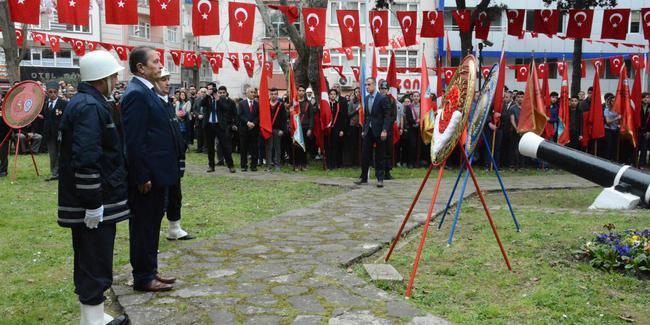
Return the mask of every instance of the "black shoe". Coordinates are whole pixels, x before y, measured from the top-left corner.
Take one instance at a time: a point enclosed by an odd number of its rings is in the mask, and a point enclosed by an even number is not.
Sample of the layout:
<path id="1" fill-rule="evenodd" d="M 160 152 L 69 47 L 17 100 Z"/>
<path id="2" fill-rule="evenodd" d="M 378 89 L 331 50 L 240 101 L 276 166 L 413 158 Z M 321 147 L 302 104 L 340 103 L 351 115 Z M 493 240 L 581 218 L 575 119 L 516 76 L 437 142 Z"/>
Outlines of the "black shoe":
<path id="1" fill-rule="evenodd" d="M 215 171 L 215 168 L 213 167 L 209 167 L 209 169 L 205 172 L 210 173 L 211 173 Z"/>
<path id="2" fill-rule="evenodd" d="M 225 166 L 224 161 L 219 161 L 217 164 L 217 166 L 224 166 L 224 164 Z"/>
<path id="3" fill-rule="evenodd" d="M 379 188 L 383 188 L 384 186 L 383 184 L 383 180 L 380 180 L 378 181 L 376 186 Z"/>
<path id="4" fill-rule="evenodd" d="M 129 319 L 126 313 L 115 318 L 110 322 L 105 325 L 125 325 L 129 324 Z"/>
<path id="5" fill-rule="evenodd" d="M 5 172 L 1 172 L 3 173 L 0 173 L 0 177 L 6 177 L 9 175 Z"/>
<path id="6" fill-rule="evenodd" d="M 236 172 L 235 169 L 231 167 L 230 169 L 229 167 L 229 172 L 231 173 L 235 173 Z"/>
<path id="7" fill-rule="evenodd" d="M 368 184 L 368 181 L 369 180 L 360 178 L 356 181 L 354 181 L 354 184 L 359 185 L 364 185 Z"/>
<path id="8" fill-rule="evenodd" d="M 245 167 L 241 168 L 242 173 L 243 172 L 245 172 L 249 169 L 246 167 Z"/>
<path id="9" fill-rule="evenodd" d="M 252 172 L 256 172 L 257 170 L 257 168 L 256 167 L 252 167 L 251 170 Z"/>

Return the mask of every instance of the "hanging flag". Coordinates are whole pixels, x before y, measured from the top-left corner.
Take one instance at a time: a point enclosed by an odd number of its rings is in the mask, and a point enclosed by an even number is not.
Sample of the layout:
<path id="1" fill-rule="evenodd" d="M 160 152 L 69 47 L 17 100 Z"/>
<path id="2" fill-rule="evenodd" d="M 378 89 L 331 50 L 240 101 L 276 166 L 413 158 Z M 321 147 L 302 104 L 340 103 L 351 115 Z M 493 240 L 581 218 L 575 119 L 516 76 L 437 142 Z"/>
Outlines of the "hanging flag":
<path id="1" fill-rule="evenodd" d="M 361 46 L 359 23 L 359 11 L 355 10 L 337 10 L 336 14 L 341 35 L 341 39 L 342 47 L 346 47 Z"/>
<path id="2" fill-rule="evenodd" d="M 630 55 L 630 60 L 632 64 L 632 67 L 636 70 L 634 71 L 639 70 L 645 68 L 645 64 L 643 55 L 641 54 L 634 54 Z"/>
<path id="3" fill-rule="evenodd" d="M 47 36 L 48 41 L 53 52 L 55 53 L 59 53 L 60 51 L 60 36 L 48 34 L 46 34 Z"/>
<path id="4" fill-rule="evenodd" d="M 420 33 L 420 37 L 425 38 L 435 38 L 444 36 L 444 11 L 423 11 L 422 13 L 423 21 Z"/>
<path id="5" fill-rule="evenodd" d="M 90 4 L 89 0 L 57 0 L 57 8 L 58 22 L 64 24 L 68 24 L 84 26 L 88 26 Z"/>
<path id="6" fill-rule="evenodd" d="M 228 55 L 228 59 L 232 64 L 233 68 L 237 71 L 238 71 L 240 66 L 239 61 L 238 53 L 229 53 Z"/>
<path id="7" fill-rule="evenodd" d="M 370 25 L 371 33 L 375 47 L 389 46 L 388 27 L 388 11 L 382 10 L 371 10 L 369 13 Z"/>
<path id="8" fill-rule="evenodd" d="M 543 9 L 539 10 L 534 10 L 534 31 L 540 33 L 546 34 L 547 36 L 551 36 L 557 34 L 559 24 L 560 10 Z"/>
<path id="9" fill-rule="evenodd" d="M 599 76 L 600 78 L 604 77 L 605 69 L 605 60 L 603 59 L 592 59 L 592 65 L 593 65 L 595 70 L 599 72 Z"/>
<path id="10" fill-rule="evenodd" d="M 549 81 L 548 74 L 545 74 L 545 76 L 540 75 L 538 69 L 538 78 L 542 78 L 542 83 L 541 94 L 543 101 L 547 110 L 547 115 L 551 116 L 549 111 L 548 111 L 550 104 L 551 106 Z M 564 69 L 558 69 L 562 75 L 563 74 L 566 73 L 566 66 L 563 61 L 563 65 Z"/>
<path id="11" fill-rule="evenodd" d="M 254 62 L 253 58 L 252 53 L 248 52 L 249 53 L 241 53 L 242 55 L 242 61 L 253 61 L 254 64 Z"/>
<path id="12" fill-rule="evenodd" d="M 9 6 L 10 18 L 12 22 L 16 22 L 21 23 L 35 25 L 40 25 L 40 0 L 6 0 Z"/>
<path id="13" fill-rule="evenodd" d="M 610 70 L 613 75 L 618 76 L 622 66 L 624 65 L 624 57 L 622 56 L 617 56 L 609 58 L 610 66 Z"/>
<path id="14" fill-rule="evenodd" d="M 540 95 L 539 82 L 536 69 L 532 68 L 532 73 L 529 74 L 524 94 L 524 100 L 521 106 L 520 116 L 518 121 L 517 130 L 518 134 L 523 134 L 527 132 L 533 132 L 538 135 L 541 135 L 547 123 L 548 118 L 545 113 L 545 106 Z M 530 66 L 534 67 L 534 60 L 533 61 Z"/>
<path id="15" fill-rule="evenodd" d="M 636 130 L 634 112 L 632 108 L 630 96 L 629 87 L 627 76 L 627 70 L 624 64 L 621 68 L 619 75 L 620 75 L 619 81 L 612 110 L 621 116 L 620 123 L 620 134 L 623 139 L 627 139 L 632 143 L 634 148 L 636 148 Z"/>
<path id="16" fill-rule="evenodd" d="M 272 78 L 273 76 L 273 63 L 271 62 L 267 62 L 263 64 L 263 68 L 266 69 L 267 73 L 267 78 Z"/>
<path id="17" fill-rule="evenodd" d="M 366 93 L 365 83 L 366 79 L 366 65 L 365 67 L 366 60 L 361 60 L 361 73 L 360 80 L 361 78 L 360 87 L 360 94 L 361 98 L 359 100 L 359 107 L 357 108 L 359 116 L 359 126 L 363 128 L 365 120 L 365 110 L 364 106 Z M 366 51 L 366 58 L 368 57 L 368 53 Z M 373 54 L 374 57 L 374 48 L 372 48 Z M 366 50 L 370 50 L 370 46 Z"/>
<path id="18" fill-rule="evenodd" d="M 491 67 L 489 66 L 482 66 L 481 68 L 481 72 L 483 79 L 487 79 L 488 75 L 489 76 L 491 69 Z"/>
<path id="19" fill-rule="evenodd" d="M 115 50 L 118 55 L 118 58 L 122 61 L 127 61 L 128 59 L 128 52 L 134 48 L 133 46 L 123 45 L 113 45 L 113 49 Z"/>
<path id="20" fill-rule="evenodd" d="M 586 62 L 587 61 L 583 60 L 581 62 L 581 79 L 585 79 L 586 77 Z"/>
<path id="21" fill-rule="evenodd" d="M 170 50 L 170 54 L 175 65 L 179 66 L 181 61 L 183 51 L 179 50 Z"/>
<path id="22" fill-rule="evenodd" d="M 322 63 L 327 64 L 331 63 L 331 57 L 330 50 L 328 49 L 323 49 L 322 59 Z"/>
<path id="23" fill-rule="evenodd" d="M 445 83 L 446 84 L 448 85 L 450 82 L 457 68 L 455 67 L 443 67 L 442 70 Z"/>
<path id="24" fill-rule="evenodd" d="M 245 60 L 242 60 L 248 76 L 250 77 L 248 78 L 252 78 L 254 73 L 254 62 L 253 60 L 249 60 L 243 59 Z"/>
<path id="25" fill-rule="evenodd" d="M 516 71 L 516 81 L 519 82 L 527 82 L 529 79 L 529 67 L 526 65 L 515 65 L 514 67 Z"/>
<path id="26" fill-rule="evenodd" d="M 567 69 L 567 67 L 566 62 L 557 62 L 556 64 L 557 66 L 558 72 L 561 76 L 563 74 L 565 69 Z"/>
<path id="27" fill-rule="evenodd" d="M 305 38 L 307 46 L 314 46 L 319 47 L 325 45 L 326 23 L 326 8 L 303 8 L 303 21 L 305 28 Z"/>
<path id="28" fill-rule="evenodd" d="M 417 30 L 417 11 L 397 11 L 396 16 L 399 22 L 402 32 L 404 39 L 405 45 L 406 47 L 418 44 L 416 40 Z"/>
<path id="29" fill-rule="evenodd" d="M 471 11 L 466 9 L 464 10 L 456 10 L 452 11 L 452 16 L 453 18 L 456 22 L 459 27 L 460 32 L 471 32 Z"/>
<path id="30" fill-rule="evenodd" d="M 501 114 L 503 107 L 503 97 L 505 90 L 505 73 L 507 68 L 506 64 L 505 51 L 505 37 L 502 43 L 502 49 L 499 62 L 499 67 L 498 76 L 495 93 L 493 101 L 493 112 Z M 499 115 L 499 117 L 495 116 L 494 121 L 495 125 L 499 126 L 501 119 Z"/>
<path id="31" fill-rule="evenodd" d="M 641 17 L 641 25 L 643 29 L 644 35 L 645 40 L 650 40 L 650 8 L 643 8 L 640 13 Z"/>
<path id="32" fill-rule="evenodd" d="M 290 113 L 290 124 L 291 136 L 294 144 L 298 144 L 299 147 L 304 151 L 306 151 L 306 147 L 303 135 L 300 114 L 300 107 L 297 93 L 297 89 L 294 75 L 292 66 L 290 64 L 288 68 L 289 99 L 290 98 L 292 103 L 292 107 Z"/>
<path id="33" fill-rule="evenodd" d="M 75 53 L 77 56 L 81 57 L 85 55 L 86 47 L 85 41 L 79 39 L 63 37 L 62 39 L 66 42 L 69 43 L 72 49 Z"/>
<path id="34" fill-rule="evenodd" d="M 296 22 L 299 17 L 299 14 L 298 7 L 294 6 L 280 5 L 275 5 L 272 4 L 268 5 L 269 8 L 281 11 L 287 18 L 288 23 L 292 25 Z M 303 8 L 303 14 L 305 13 L 305 9 L 326 9 L 324 8 Z"/>
<path id="35" fill-rule="evenodd" d="M 630 95 L 631 99 L 631 104 L 633 115 L 634 125 L 636 129 L 640 129 L 642 125 L 641 121 L 642 111 L 642 98 L 641 73 L 641 69 L 635 68 L 635 77 Z"/>
<path id="36" fill-rule="evenodd" d="M 537 72 L 539 77 L 542 78 L 548 78 L 548 70 L 546 66 L 546 62 L 544 62 L 537 65 Z M 560 66 L 562 65 L 558 65 L 558 71 Z M 560 73 L 562 73 L 561 71 Z"/>
<path id="37" fill-rule="evenodd" d="M 175 26 L 180 25 L 180 15 L 179 0 L 149 0 L 150 14 L 150 22 L 151 26 Z"/>
<path id="38" fill-rule="evenodd" d="M 352 66 L 351 68 L 353 72 L 353 74 L 357 83 L 360 83 L 361 68 L 358 66 Z"/>
<path id="39" fill-rule="evenodd" d="M 194 36 L 215 35 L 220 35 L 219 24 L 219 8 L 217 0 L 193 0 L 192 5 L 192 32 Z"/>
<path id="40" fill-rule="evenodd" d="M 566 33 L 566 37 L 573 38 L 590 38 L 594 11 L 592 10 L 586 10 L 570 9 L 569 12 L 567 28 Z"/>
<path id="41" fill-rule="evenodd" d="M 88 50 L 90 51 L 94 51 L 96 50 L 98 45 L 99 45 L 99 42 L 91 41 L 86 41 L 86 45 Z M 165 64 L 162 62 L 161 60 L 161 64 Z"/>
<path id="42" fill-rule="evenodd" d="M 478 14 L 475 25 L 475 37 L 478 39 L 487 40 L 488 38 L 490 28 L 491 24 L 491 20 L 488 15 L 486 11 L 482 11 L 478 13 Z"/>
<path id="43" fill-rule="evenodd" d="M 138 25 L 138 5 L 137 0 L 105 0 L 104 3 L 106 14 L 105 12 L 106 24 L 132 25 Z"/>
<path id="44" fill-rule="evenodd" d="M 260 134 L 264 140 L 269 139 L 272 135 L 272 125 L 270 107 L 270 101 L 268 84 L 267 71 L 266 69 L 262 69 L 260 80 L 259 91 L 259 98 L 258 102 L 259 112 L 259 118 Z"/>
<path id="45" fill-rule="evenodd" d="M 230 41 L 250 45 L 252 42 L 255 20 L 256 8 L 254 3 L 229 2 L 229 13 Z"/>
<path id="46" fill-rule="evenodd" d="M 601 39 L 614 39 L 625 40 L 627 35 L 629 23 L 630 9 L 605 9 L 603 15 L 603 20 L 601 34 Z"/>
<path id="47" fill-rule="evenodd" d="M 562 75 L 562 79 L 560 95 L 559 101 L 558 124 L 557 129 L 558 138 L 557 143 L 561 145 L 566 145 L 570 140 L 570 122 L 569 99 L 569 90 L 567 72 L 568 69 L 565 69 Z"/>
<path id="48" fill-rule="evenodd" d="M 525 9 L 507 9 L 508 29 L 508 35 L 519 37 L 523 34 L 523 25 L 525 17 Z"/>
<path id="49" fill-rule="evenodd" d="M 31 36 L 34 43 L 35 44 L 39 44 L 42 46 L 46 45 L 45 44 L 46 33 L 35 32 L 31 32 Z"/>

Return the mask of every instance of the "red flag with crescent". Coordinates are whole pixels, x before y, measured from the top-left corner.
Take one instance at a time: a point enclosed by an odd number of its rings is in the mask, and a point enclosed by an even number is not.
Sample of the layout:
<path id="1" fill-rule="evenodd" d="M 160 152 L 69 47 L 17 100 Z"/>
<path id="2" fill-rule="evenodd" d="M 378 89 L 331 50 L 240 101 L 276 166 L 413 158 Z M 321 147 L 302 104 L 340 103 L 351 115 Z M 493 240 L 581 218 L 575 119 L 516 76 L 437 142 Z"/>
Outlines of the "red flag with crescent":
<path id="1" fill-rule="evenodd" d="M 508 35 L 519 37 L 523 34 L 523 25 L 525 17 L 525 9 L 508 9 L 506 13 L 508 21 Z"/>
<path id="2" fill-rule="evenodd" d="M 477 39 L 487 40 L 488 38 L 490 28 L 491 24 L 491 20 L 488 15 L 486 11 L 481 11 L 477 16 L 476 22 L 475 25 L 475 35 Z"/>
<path id="3" fill-rule="evenodd" d="M 232 64 L 233 68 L 237 71 L 238 71 L 240 66 L 239 62 L 239 58 L 238 53 L 229 53 L 228 55 L 228 59 Z"/>
<path id="4" fill-rule="evenodd" d="M 650 8 L 644 8 L 642 9 L 641 10 L 641 25 L 643 29 L 644 35 L 645 40 L 650 40 Z"/>
<path id="5" fill-rule="evenodd" d="M 435 38 L 444 36 L 444 11 L 423 11 L 422 13 L 423 21 L 420 34 L 421 38 Z"/>
<path id="6" fill-rule="evenodd" d="M 617 56 L 609 58 L 610 66 L 610 71 L 613 75 L 618 76 L 622 67 L 624 63 L 624 57 L 622 56 Z"/>
<path id="7" fill-rule="evenodd" d="M 569 12 L 566 36 L 572 38 L 591 38 L 591 33 L 593 18 L 594 10 L 586 10 L 570 9 Z"/>
<path id="8" fill-rule="evenodd" d="M 417 44 L 416 38 L 417 30 L 417 11 L 397 11 L 396 15 L 400 24 L 404 38 L 405 46 L 411 46 Z"/>
<path id="9" fill-rule="evenodd" d="M 361 46 L 360 34 L 359 21 L 359 10 L 337 10 L 336 14 L 341 35 L 342 47 L 346 47 Z"/>
<path id="10" fill-rule="evenodd" d="M 194 0 L 192 4 L 192 32 L 194 36 L 211 35 L 220 35 L 219 22 L 219 6 L 217 0 Z"/>
<path id="11" fill-rule="evenodd" d="M 106 23 L 108 24 L 131 25 L 138 25 L 138 0 L 105 0 L 104 4 Z"/>
<path id="12" fill-rule="evenodd" d="M 59 53 L 60 51 L 60 36 L 48 34 L 46 34 L 47 36 L 48 41 L 53 52 L 55 53 Z"/>
<path id="13" fill-rule="evenodd" d="M 303 21 L 305 28 L 305 38 L 307 46 L 315 46 L 317 47 L 325 45 L 326 23 L 326 8 L 303 8 Z"/>
<path id="14" fill-rule="evenodd" d="M 150 20 L 151 26 L 175 26 L 180 24 L 180 13 L 179 0 L 149 0 L 150 16 Z"/>
<path id="15" fill-rule="evenodd" d="M 549 36 L 557 34 L 559 24 L 560 10 L 544 9 L 534 10 L 534 31 L 536 32 L 545 34 Z"/>
<path id="16" fill-rule="evenodd" d="M 370 26 L 371 32 L 373 39 L 375 47 L 389 46 L 388 25 L 388 11 L 382 10 L 373 10 L 369 12 Z"/>
<path id="17" fill-rule="evenodd" d="M 471 11 L 466 9 L 467 10 L 456 10 L 452 11 L 452 16 L 453 18 L 456 22 L 461 32 L 470 32 L 471 30 Z"/>
<path id="18" fill-rule="evenodd" d="M 630 9 L 605 9 L 603 15 L 603 20 L 601 34 L 601 39 L 612 39 L 625 40 L 628 32 L 629 24 Z"/>
<path id="19" fill-rule="evenodd" d="M 442 68 L 443 75 L 445 82 L 445 84 L 449 84 L 457 68 L 455 67 L 446 67 Z"/>
<path id="20" fill-rule="evenodd" d="M 256 7 L 254 3 L 229 2 L 229 15 L 230 41 L 250 45 L 252 42 L 255 21 Z"/>

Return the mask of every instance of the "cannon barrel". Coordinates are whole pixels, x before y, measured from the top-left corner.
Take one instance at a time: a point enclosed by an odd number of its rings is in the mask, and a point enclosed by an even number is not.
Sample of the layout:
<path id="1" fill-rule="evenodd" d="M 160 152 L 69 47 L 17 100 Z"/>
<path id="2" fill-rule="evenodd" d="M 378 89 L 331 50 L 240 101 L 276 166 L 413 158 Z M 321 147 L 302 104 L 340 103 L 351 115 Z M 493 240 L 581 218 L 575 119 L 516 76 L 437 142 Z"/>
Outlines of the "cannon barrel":
<path id="1" fill-rule="evenodd" d="M 552 164 L 557 167 L 595 183 L 606 188 L 623 184 L 627 184 L 629 193 L 638 196 L 645 204 L 650 204 L 650 174 L 644 172 L 631 166 L 618 164 L 592 155 L 587 153 L 562 146 L 552 142 L 547 141 L 541 137 L 529 131 L 521 137 L 519 145 L 519 152 L 524 156 L 545 161 Z"/>

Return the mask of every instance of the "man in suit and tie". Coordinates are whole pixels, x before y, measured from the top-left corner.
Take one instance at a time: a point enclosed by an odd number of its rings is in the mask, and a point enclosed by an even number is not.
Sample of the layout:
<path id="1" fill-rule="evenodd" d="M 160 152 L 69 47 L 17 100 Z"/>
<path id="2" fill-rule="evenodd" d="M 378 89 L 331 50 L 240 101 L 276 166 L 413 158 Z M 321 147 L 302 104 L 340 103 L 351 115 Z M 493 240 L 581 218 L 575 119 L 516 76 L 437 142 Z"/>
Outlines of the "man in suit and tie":
<path id="1" fill-rule="evenodd" d="M 242 171 L 247 171 L 248 167 L 248 155 L 251 154 L 251 171 L 257 171 L 258 155 L 258 141 L 260 129 L 259 128 L 259 105 L 256 99 L 255 100 L 256 93 L 255 89 L 251 87 L 246 90 L 247 98 L 240 101 L 238 110 L 239 122 L 240 139 L 241 167 Z"/>
<path id="2" fill-rule="evenodd" d="M 372 158 L 374 149 L 375 161 L 375 174 L 378 181 L 377 187 L 383 187 L 384 173 L 384 160 L 386 141 L 388 135 L 388 131 L 391 126 L 390 105 L 388 97 L 381 95 L 377 90 L 375 78 L 366 78 L 365 82 L 367 93 L 364 103 L 364 112 L 365 116 L 362 134 L 363 139 L 362 150 L 362 172 L 360 178 L 354 183 L 360 185 L 368 183 L 368 173 L 370 162 Z"/>
<path id="3" fill-rule="evenodd" d="M 48 99 L 44 104 L 42 112 L 44 119 L 44 124 L 43 135 L 45 139 L 50 160 L 50 164 L 51 176 L 45 180 L 48 181 L 58 179 L 58 173 L 60 145 L 58 139 L 58 134 L 60 122 L 63 112 L 67 104 L 67 101 L 58 97 L 59 90 L 58 88 L 58 84 L 54 82 L 47 83 L 47 95 Z"/>
<path id="4" fill-rule="evenodd" d="M 217 92 L 217 88 L 215 83 L 209 83 L 207 86 L 207 94 L 203 99 L 201 106 L 201 110 L 205 117 L 202 122 L 204 131 L 206 144 L 208 152 L 209 168 L 206 172 L 214 172 L 215 168 L 215 140 L 217 140 L 221 152 L 231 173 L 235 173 L 231 152 L 231 145 L 230 132 L 234 124 L 236 113 L 234 104 L 224 95 L 227 91 L 225 87 Z"/>
<path id="5" fill-rule="evenodd" d="M 122 98 L 122 106 L 128 163 L 129 195 L 129 203 L 132 213 L 129 226 L 130 244 L 130 259 L 133 270 L 134 290 L 155 292 L 171 290 L 175 279 L 162 277 L 158 274 L 157 263 L 160 228 L 166 205 L 165 199 L 171 186 L 176 185 L 179 179 L 178 154 L 174 140 L 168 112 L 160 99 L 155 93 L 153 83 L 160 78 L 162 67 L 158 53 L 152 47 L 140 46 L 131 51 L 129 59 L 129 67 L 133 76 Z"/>

